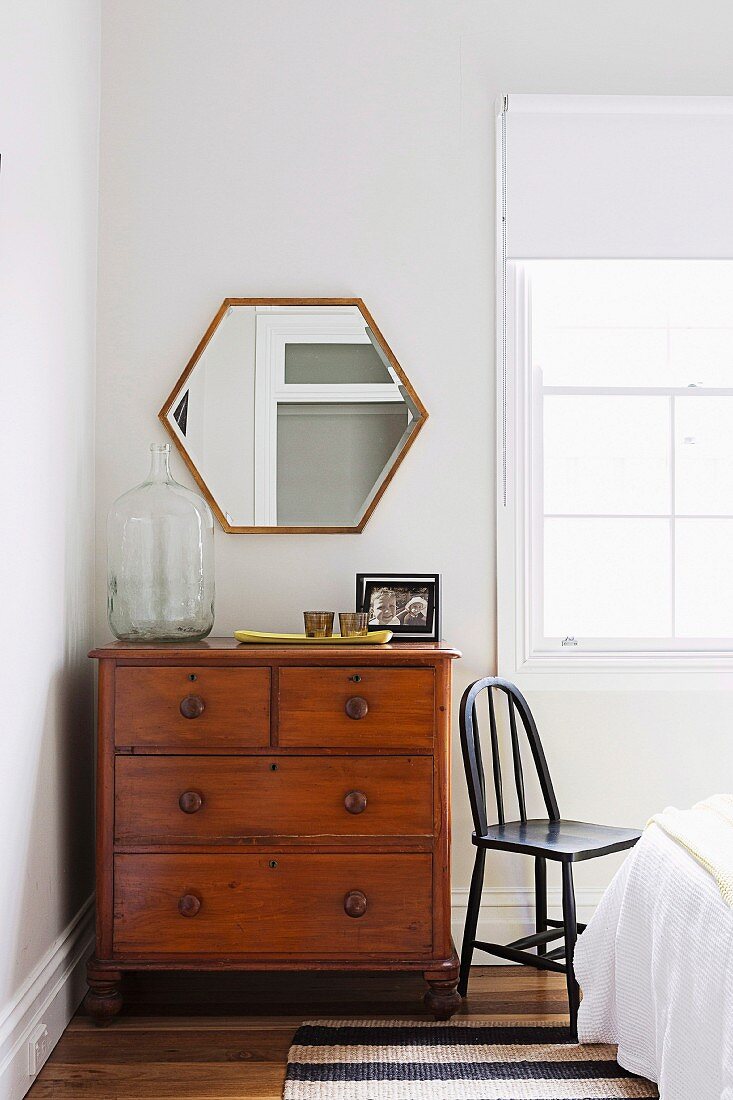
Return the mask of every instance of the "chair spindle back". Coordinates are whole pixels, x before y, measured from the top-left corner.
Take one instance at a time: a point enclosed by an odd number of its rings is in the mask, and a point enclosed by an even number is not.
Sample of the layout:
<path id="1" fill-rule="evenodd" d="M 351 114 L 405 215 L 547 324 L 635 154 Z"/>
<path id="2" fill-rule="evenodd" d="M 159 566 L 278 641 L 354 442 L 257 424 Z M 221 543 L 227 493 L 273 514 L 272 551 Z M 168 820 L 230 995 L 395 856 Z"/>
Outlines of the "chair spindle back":
<path id="1" fill-rule="evenodd" d="M 526 701 L 514 684 L 500 678 L 486 677 L 473 682 L 465 691 L 460 705 L 460 731 L 462 751 L 475 830 L 478 835 L 484 835 L 488 828 L 484 771 L 476 704 L 481 692 L 487 690 L 491 751 L 491 758 L 498 825 L 505 825 L 505 814 L 499 740 L 493 694 L 494 690 L 503 693 L 507 699 L 514 781 L 521 822 L 527 822 L 525 789 L 518 728 L 516 718 L 517 712 L 528 740 L 549 820 L 560 820 L 560 814 L 544 752 L 534 719 Z"/>

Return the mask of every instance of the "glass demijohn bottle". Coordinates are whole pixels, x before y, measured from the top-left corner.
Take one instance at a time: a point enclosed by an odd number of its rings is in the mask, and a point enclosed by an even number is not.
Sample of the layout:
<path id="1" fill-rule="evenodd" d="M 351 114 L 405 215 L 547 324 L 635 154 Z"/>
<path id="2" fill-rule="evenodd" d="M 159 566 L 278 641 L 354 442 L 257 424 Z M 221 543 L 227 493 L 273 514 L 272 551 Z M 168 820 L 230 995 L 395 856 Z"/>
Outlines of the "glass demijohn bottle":
<path id="1" fill-rule="evenodd" d="M 151 444 L 151 468 L 146 481 L 117 498 L 108 515 L 108 619 L 113 633 L 122 640 L 196 640 L 208 636 L 213 626 L 214 600 L 213 515 L 205 500 L 174 480 L 170 471 L 170 444 Z"/>

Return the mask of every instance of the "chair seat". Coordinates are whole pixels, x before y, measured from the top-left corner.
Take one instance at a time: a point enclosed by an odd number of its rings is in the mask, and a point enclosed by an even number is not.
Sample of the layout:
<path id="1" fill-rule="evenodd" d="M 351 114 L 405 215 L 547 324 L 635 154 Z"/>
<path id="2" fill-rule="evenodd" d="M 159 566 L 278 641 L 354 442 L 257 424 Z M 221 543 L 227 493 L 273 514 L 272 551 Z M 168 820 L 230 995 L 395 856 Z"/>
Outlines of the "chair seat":
<path id="1" fill-rule="evenodd" d="M 483 836 L 473 836 L 473 843 L 481 847 L 535 854 L 550 859 L 569 862 L 576 862 L 624 850 L 633 846 L 641 836 L 640 830 L 613 827 L 569 820 L 550 821 L 546 819 L 532 819 L 525 822 L 515 821 L 490 825 Z"/>

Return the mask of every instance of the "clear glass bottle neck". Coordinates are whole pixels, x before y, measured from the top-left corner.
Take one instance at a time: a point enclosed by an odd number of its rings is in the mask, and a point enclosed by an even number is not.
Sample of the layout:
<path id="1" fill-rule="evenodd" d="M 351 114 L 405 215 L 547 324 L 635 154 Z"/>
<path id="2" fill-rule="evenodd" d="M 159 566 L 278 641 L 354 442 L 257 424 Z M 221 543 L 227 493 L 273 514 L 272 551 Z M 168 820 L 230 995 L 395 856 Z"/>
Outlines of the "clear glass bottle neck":
<path id="1" fill-rule="evenodd" d="M 151 455 L 149 472 L 147 480 L 148 483 L 164 483 L 173 481 L 170 466 L 170 444 L 152 444 L 150 448 Z"/>

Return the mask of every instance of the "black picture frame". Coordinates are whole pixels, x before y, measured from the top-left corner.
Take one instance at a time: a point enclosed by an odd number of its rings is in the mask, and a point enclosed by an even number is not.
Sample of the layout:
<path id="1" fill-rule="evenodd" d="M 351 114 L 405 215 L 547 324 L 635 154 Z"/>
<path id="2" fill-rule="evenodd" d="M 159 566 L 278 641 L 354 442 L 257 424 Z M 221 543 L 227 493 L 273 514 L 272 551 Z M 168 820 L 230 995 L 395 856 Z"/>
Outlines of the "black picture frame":
<path id="1" fill-rule="evenodd" d="M 398 573 L 357 573 L 356 578 L 356 610 L 369 612 L 372 605 L 372 597 L 377 589 L 395 589 L 395 614 L 389 622 L 380 623 L 370 622 L 370 629 L 386 628 L 392 630 L 396 640 L 407 642 L 438 642 L 441 638 L 441 623 L 440 574 Z M 419 593 L 419 598 L 427 601 L 426 621 L 424 625 L 396 621 L 404 610 L 406 591 L 412 590 Z"/>

